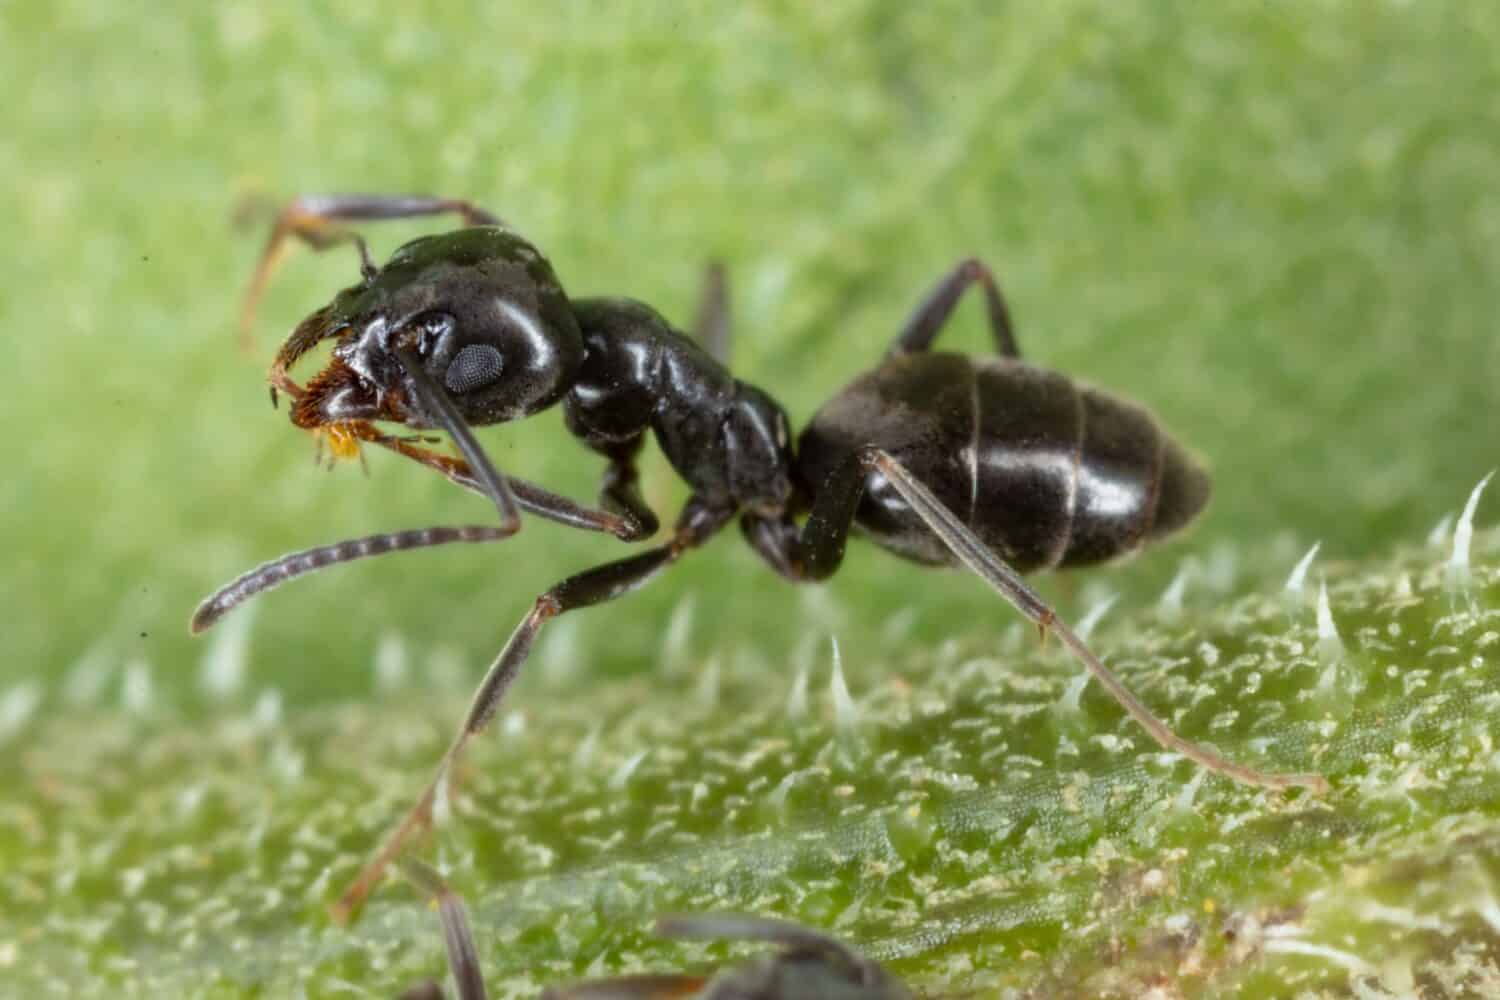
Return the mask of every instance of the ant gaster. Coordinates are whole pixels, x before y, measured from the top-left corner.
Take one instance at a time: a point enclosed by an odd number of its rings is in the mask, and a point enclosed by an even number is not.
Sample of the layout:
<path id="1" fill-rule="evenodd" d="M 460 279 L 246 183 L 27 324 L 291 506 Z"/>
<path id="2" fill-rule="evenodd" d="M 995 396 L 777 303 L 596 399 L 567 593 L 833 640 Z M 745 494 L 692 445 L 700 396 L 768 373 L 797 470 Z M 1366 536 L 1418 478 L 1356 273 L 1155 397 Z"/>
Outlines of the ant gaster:
<path id="1" fill-rule="evenodd" d="M 1179 737 L 1149 711 L 1020 577 L 1020 571 L 1089 565 L 1131 552 L 1187 524 L 1208 500 L 1208 476 L 1143 408 L 1021 360 L 1004 302 L 989 270 L 978 260 L 964 260 L 935 285 L 871 371 L 857 378 L 820 410 L 793 445 L 786 414 L 766 393 L 732 376 L 721 360 L 642 303 L 622 298 L 568 299 L 546 258 L 516 232 L 468 202 L 418 197 L 299 197 L 281 212 L 248 295 L 247 318 L 288 237 L 320 247 L 352 241 L 361 253 L 363 279 L 297 326 L 270 367 L 271 390 L 291 397 L 293 423 L 323 434 L 336 454 L 357 454 L 362 441 L 394 450 L 487 497 L 499 511 L 499 525 L 440 527 L 377 535 L 295 553 L 248 572 L 202 602 L 191 622 L 198 633 L 252 595 L 331 564 L 414 547 L 501 539 L 519 530 L 520 511 L 634 542 L 656 533 L 657 519 L 638 493 L 635 459 L 649 431 L 692 492 L 665 543 L 567 578 L 537 598 L 481 681 L 467 716 L 420 800 L 334 908 L 346 920 L 406 841 L 429 825 L 437 791 L 465 744 L 489 722 L 546 622 L 564 613 L 614 599 L 642 585 L 738 518 L 744 538 L 777 573 L 794 582 L 821 581 L 838 570 L 852 528 L 901 557 L 930 565 L 966 565 L 1041 629 L 1060 640 L 1155 741 L 1216 773 L 1254 786 L 1328 788 L 1319 774 L 1263 774 Z M 560 402 L 571 434 L 608 460 L 599 508 L 589 508 L 496 470 L 468 428 L 523 418 Z M 360 238 L 339 223 L 459 213 L 469 228 L 413 239 L 377 268 Z M 975 284 L 983 291 L 998 356 L 983 358 L 931 350 L 962 293 Z M 457 460 L 377 429 L 375 420 L 449 432 L 462 456 Z M 721 341 L 728 322 L 722 278 L 712 273 L 700 326 Z M 329 364 L 303 387 L 288 372 L 298 359 L 326 338 L 336 341 Z"/>
<path id="2" fill-rule="evenodd" d="M 760 941 L 777 945 L 779 950 L 705 976 L 681 973 L 627 975 L 543 990 L 540 1000 L 912 1000 L 913 994 L 880 964 L 858 953 L 839 940 L 787 920 L 736 914 L 695 914 L 661 917 L 654 927 L 660 936 L 677 939 Z M 485 1000 L 487 993 L 478 952 L 463 902 L 435 870 L 407 855 L 399 861 L 404 875 L 438 910 L 450 971 L 460 1000 Z M 429 981 L 405 991 L 398 1000 L 445 1000 L 438 983 Z"/>

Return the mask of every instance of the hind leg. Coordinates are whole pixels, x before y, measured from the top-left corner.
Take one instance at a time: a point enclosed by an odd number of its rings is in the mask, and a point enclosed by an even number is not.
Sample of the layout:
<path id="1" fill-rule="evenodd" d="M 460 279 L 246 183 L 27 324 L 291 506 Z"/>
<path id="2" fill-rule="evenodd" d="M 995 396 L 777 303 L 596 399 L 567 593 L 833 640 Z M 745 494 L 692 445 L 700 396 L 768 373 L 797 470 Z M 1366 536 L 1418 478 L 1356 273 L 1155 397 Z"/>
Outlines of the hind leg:
<path id="1" fill-rule="evenodd" d="M 999 353 L 1004 357 L 1020 358 L 1008 310 L 990 268 L 977 258 L 968 258 L 958 264 L 937 283 L 914 311 L 887 351 L 886 357 L 925 351 L 933 344 L 965 291 L 977 282 L 985 294 L 990 328 Z"/>
<path id="2" fill-rule="evenodd" d="M 872 474 L 881 475 L 961 563 L 1046 634 L 1055 633 L 1073 656 L 1160 746 L 1188 758 L 1208 771 L 1244 784 L 1277 789 L 1300 786 L 1321 794 L 1330 787 L 1322 775 L 1266 773 L 1229 760 L 1210 749 L 1182 738 L 1146 706 L 1023 579 L 892 455 L 869 445 L 848 456 L 820 488 L 806 522 L 800 527 L 789 518 L 770 520 L 748 515 L 741 519 L 741 529 L 752 546 L 777 572 L 795 581 L 822 581 L 839 569 L 860 499 Z"/>

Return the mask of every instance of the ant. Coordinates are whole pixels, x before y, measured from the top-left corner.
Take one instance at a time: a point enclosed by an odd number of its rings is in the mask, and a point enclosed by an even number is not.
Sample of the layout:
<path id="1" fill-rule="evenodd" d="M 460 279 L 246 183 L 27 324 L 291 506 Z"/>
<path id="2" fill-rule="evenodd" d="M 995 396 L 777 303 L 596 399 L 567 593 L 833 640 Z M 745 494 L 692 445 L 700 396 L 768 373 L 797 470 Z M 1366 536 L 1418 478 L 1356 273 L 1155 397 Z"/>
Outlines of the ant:
<path id="1" fill-rule="evenodd" d="M 649 431 L 692 491 L 666 543 L 569 577 L 539 596 L 487 671 L 459 730 L 420 799 L 332 910 L 347 921 L 409 838 L 429 826 L 436 794 L 467 742 L 490 721 L 545 624 L 561 614 L 619 598 L 649 581 L 737 518 L 746 542 L 789 582 L 822 581 L 839 569 L 852 528 L 895 554 L 924 565 L 965 565 L 1038 627 L 1059 640 L 1155 741 L 1211 771 L 1249 785 L 1327 791 L 1321 774 L 1264 774 L 1182 738 L 1148 709 L 1021 578 L 1022 571 L 1091 565 L 1132 552 L 1185 526 L 1208 501 L 1209 477 L 1144 408 L 1021 359 L 1005 302 L 988 267 L 966 259 L 937 281 L 872 370 L 856 378 L 819 411 L 794 445 L 786 413 L 767 393 L 730 375 L 723 359 L 728 327 L 727 292 L 721 271 L 710 268 L 697 341 L 678 331 L 646 304 L 623 298 L 568 299 L 545 256 L 498 218 L 462 200 L 405 196 L 297 197 L 278 216 L 247 297 L 246 323 L 288 238 L 320 248 L 351 241 L 360 253 L 362 280 L 299 323 L 275 357 L 268 376 L 273 396 L 290 396 L 292 423 L 322 435 L 336 458 L 358 456 L 362 442 L 393 450 L 488 498 L 500 515 L 496 525 L 444 526 L 370 536 L 293 553 L 249 571 L 207 598 L 191 619 L 196 634 L 257 593 L 333 564 L 410 548 L 505 539 L 520 529 L 520 510 L 570 526 L 638 542 L 656 533 L 659 521 L 640 496 L 635 460 Z M 560 402 L 571 434 L 608 460 L 598 508 L 590 508 L 496 470 L 469 428 L 523 418 Z M 412 239 L 378 268 L 361 238 L 343 222 L 458 213 L 467 228 Z M 983 292 L 998 357 L 981 358 L 931 349 L 962 294 L 975 284 Z M 377 429 L 375 420 L 449 433 L 463 458 L 445 456 Z M 328 338 L 336 341 L 329 364 L 302 386 L 288 374 L 295 361 Z"/>
<path id="2" fill-rule="evenodd" d="M 913 1000 L 907 988 L 875 961 L 863 957 L 838 940 L 789 921 L 736 914 L 664 916 L 654 925 L 657 935 L 675 939 L 766 941 L 778 945 L 781 949 L 707 978 L 688 974 L 654 974 L 632 975 L 543 990 L 541 1000 L 795 1000 L 799 998 L 846 998 L 850 1000 Z M 399 861 L 404 875 L 437 909 L 443 932 L 449 967 L 461 1000 L 485 1000 L 487 993 L 476 947 L 462 900 L 453 892 L 436 871 L 408 856 Z M 428 981 L 404 991 L 398 1000 L 443 1000 L 445 994 L 437 983 Z"/>

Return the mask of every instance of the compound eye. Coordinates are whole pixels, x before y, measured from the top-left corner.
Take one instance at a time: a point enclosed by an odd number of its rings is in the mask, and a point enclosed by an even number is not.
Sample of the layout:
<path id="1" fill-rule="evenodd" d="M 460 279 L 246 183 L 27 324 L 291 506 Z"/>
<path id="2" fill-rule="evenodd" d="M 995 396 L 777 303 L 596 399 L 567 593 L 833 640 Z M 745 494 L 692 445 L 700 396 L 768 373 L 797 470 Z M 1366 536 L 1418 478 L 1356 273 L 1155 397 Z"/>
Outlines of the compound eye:
<path id="1" fill-rule="evenodd" d="M 493 346 L 485 344 L 470 344 L 459 350 L 447 368 L 444 380 L 446 387 L 454 393 L 464 394 L 491 384 L 499 378 L 503 370 L 503 362 L 501 352 Z"/>

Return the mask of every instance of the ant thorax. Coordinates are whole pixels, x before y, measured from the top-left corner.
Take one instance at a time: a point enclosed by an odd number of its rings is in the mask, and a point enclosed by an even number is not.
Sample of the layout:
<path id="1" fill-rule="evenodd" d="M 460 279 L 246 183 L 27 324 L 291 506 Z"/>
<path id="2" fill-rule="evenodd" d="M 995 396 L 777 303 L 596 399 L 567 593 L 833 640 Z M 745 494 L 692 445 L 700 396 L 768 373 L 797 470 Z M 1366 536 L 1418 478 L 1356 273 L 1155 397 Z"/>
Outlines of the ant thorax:
<path id="1" fill-rule="evenodd" d="M 608 453 L 636 442 L 649 428 L 671 465 L 703 501 L 775 515 L 784 511 L 791 497 L 792 456 L 787 415 L 765 393 L 734 378 L 725 366 L 646 305 L 626 298 L 574 300 L 574 310 L 582 330 L 586 354 L 575 382 L 563 401 L 569 429 L 593 448 Z"/>

